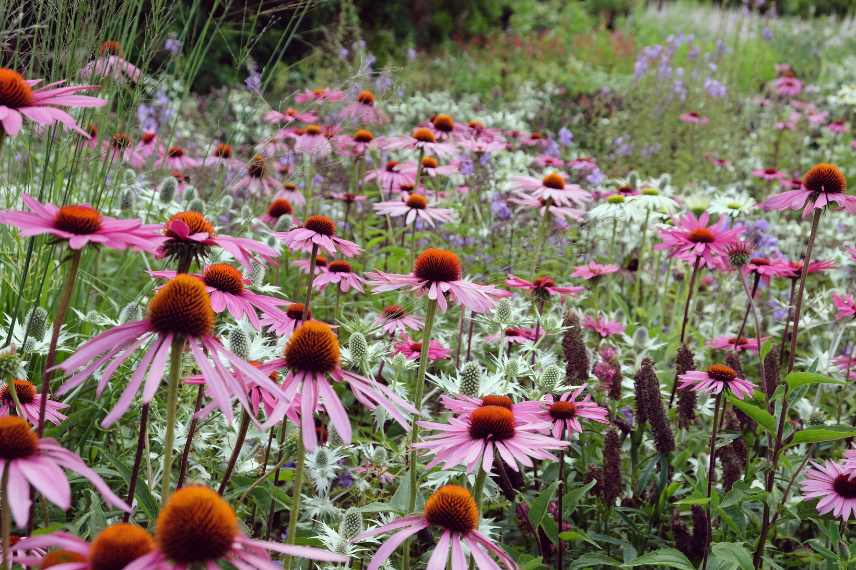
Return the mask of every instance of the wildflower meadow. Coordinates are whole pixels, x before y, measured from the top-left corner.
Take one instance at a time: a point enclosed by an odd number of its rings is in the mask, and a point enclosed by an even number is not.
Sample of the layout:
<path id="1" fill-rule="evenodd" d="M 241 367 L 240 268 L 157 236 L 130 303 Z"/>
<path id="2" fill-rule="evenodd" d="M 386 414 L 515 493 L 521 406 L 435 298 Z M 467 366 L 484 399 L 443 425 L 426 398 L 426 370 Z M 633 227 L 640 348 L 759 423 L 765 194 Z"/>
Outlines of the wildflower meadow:
<path id="1" fill-rule="evenodd" d="M 856 170 L 856 7 L 852 0 L 537 0 L 409 1 L 115 0 L 0 0 L 0 560 L 1 569 L 108 570 L 208 569 L 501 570 L 644 568 L 719 570 L 856 568 L 856 196 L 847 185 Z"/>

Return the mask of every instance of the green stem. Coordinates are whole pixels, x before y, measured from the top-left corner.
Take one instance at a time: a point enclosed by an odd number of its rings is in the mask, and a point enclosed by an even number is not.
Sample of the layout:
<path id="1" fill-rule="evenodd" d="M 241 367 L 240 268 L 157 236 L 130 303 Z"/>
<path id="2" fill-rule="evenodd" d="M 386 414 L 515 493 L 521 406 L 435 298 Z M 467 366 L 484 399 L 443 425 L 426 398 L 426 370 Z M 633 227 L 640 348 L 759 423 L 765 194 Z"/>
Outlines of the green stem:
<path id="1" fill-rule="evenodd" d="M 310 307 L 312 296 L 314 277 L 318 248 L 318 244 L 313 244 L 310 260 L 309 277 L 303 312 L 302 320 L 309 320 Z"/>
<path id="2" fill-rule="evenodd" d="M 169 494 L 173 459 L 173 450 L 175 435 L 175 425 L 177 417 L 178 397 L 178 391 L 181 374 L 181 361 L 185 339 L 181 337 L 175 337 L 172 342 L 170 358 L 170 370 L 167 391 L 167 405 L 166 432 L 164 438 L 164 448 L 161 503 L 165 504 Z"/>
<path id="3" fill-rule="evenodd" d="M 642 277 L 644 273 L 644 266 L 643 262 L 644 258 L 645 250 L 647 243 L 647 233 L 651 210 L 646 208 L 646 213 L 642 228 L 642 235 L 640 241 L 636 277 L 635 289 L 633 298 L 637 301 L 636 302 L 641 304 L 642 298 Z"/>
<path id="4" fill-rule="evenodd" d="M 296 533 L 301 497 L 301 492 L 304 478 L 305 456 L 305 450 L 302 433 L 298 436 L 297 455 L 297 461 L 295 469 L 292 500 L 289 515 L 289 519 L 287 535 L 287 544 L 296 544 Z M 286 570 L 292 569 L 293 557 L 288 557 L 286 563 Z"/>
<path id="5" fill-rule="evenodd" d="M 250 422 L 250 415 L 245 408 L 242 412 L 242 417 L 236 441 L 225 472 L 218 491 L 221 496 L 224 494 L 238 459 L 245 440 Z"/>
<path id="6" fill-rule="evenodd" d="M 535 277 L 541 263 L 546 244 L 548 231 L 551 225 L 551 216 L 549 210 L 551 204 L 551 200 L 548 200 L 546 206 L 544 217 L 543 217 L 539 231 L 538 248 L 538 252 L 536 256 L 532 270 L 532 276 Z"/>

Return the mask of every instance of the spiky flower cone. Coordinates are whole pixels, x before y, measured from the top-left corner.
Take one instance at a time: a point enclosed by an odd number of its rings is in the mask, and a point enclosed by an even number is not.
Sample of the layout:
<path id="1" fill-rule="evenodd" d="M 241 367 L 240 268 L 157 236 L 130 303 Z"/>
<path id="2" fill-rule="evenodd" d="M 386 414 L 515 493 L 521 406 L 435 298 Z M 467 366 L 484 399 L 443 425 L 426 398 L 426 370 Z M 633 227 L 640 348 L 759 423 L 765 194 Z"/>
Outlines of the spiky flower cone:
<path id="1" fill-rule="evenodd" d="M 764 360 L 764 389 L 768 397 L 772 397 L 778 385 L 779 377 L 779 371 L 780 353 L 778 347 L 773 347 L 766 356 Z"/>
<path id="2" fill-rule="evenodd" d="M 602 494 L 604 502 L 608 505 L 614 505 L 616 500 L 621 494 L 622 487 L 621 466 L 621 446 L 618 434 L 613 428 L 606 433 L 604 438 L 603 457 L 603 479 Z"/>
<path id="3" fill-rule="evenodd" d="M 687 389 L 679 389 L 677 393 L 678 401 L 678 423 L 679 427 L 686 429 L 694 423 L 696 416 L 697 393 L 693 390 Z M 695 368 L 693 352 L 685 345 L 683 345 L 679 348 L 676 360 L 676 380 L 681 375 Z"/>
<path id="4" fill-rule="evenodd" d="M 460 391 L 462 395 L 473 397 L 477 397 L 480 390 L 481 372 L 481 368 L 478 362 L 471 361 L 464 364 L 461 370 Z"/>
<path id="5" fill-rule="evenodd" d="M 588 378 L 590 366 L 589 358 L 585 346 L 578 316 L 573 311 L 568 311 L 565 316 L 563 322 L 563 326 L 567 328 L 563 338 L 562 345 L 564 357 L 566 365 L 566 380 L 571 383 L 578 383 L 586 381 Z"/>
<path id="6" fill-rule="evenodd" d="M 662 454 L 669 454 L 675 450 L 675 441 L 673 432 L 669 424 L 662 401 L 659 382 L 654 369 L 654 362 L 646 357 L 643 361 L 637 377 L 641 385 L 641 393 L 643 400 L 642 408 L 644 408 L 646 417 L 651 427 L 657 451 Z"/>

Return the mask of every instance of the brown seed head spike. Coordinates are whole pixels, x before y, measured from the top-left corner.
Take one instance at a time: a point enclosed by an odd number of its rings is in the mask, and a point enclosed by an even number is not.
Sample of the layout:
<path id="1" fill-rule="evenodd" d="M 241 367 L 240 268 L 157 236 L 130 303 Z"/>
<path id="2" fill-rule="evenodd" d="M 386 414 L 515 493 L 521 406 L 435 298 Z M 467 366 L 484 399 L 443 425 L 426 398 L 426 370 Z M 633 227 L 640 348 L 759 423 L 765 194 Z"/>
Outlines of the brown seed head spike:
<path id="1" fill-rule="evenodd" d="M 309 320 L 297 328 L 289 340 L 284 353 L 287 368 L 297 371 L 317 373 L 331 373 L 339 366 L 340 352 L 339 344 L 336 336 L 328 325 L 319 321 Z"/>
<path id="2" fill-rule="evenodd" d="M 450 531 L 465 534 L 477 529 L 478 520 L 478 511 L 475 500 L 466 488 L 456 485 L 447 485 L 438 489 L 426 502 L 424 510 L 425 517 L 428 522 Z"/>
<path id="3" fill-rule="evenodd" d="M 414 275 L 420 279 L 430 282 L 446 282 L 457 281 L 461 279 L 462 269 L 457 255 L 448 250 L 436 248 L 428 248 L 418 255 L 414 263 Z"/>
<path id="4" fill-rule="evenodd" d="M 0 105 L 12 108 L 19 108 L 33 105 L 33 95 L 32 88 L 20 74 L 8 68 L 0 68 Z"/>
<path id="5" fill-rule="evenodd" d="M 89 550 L 89 570 L 122 570 L 133 561 L 155 549 L 155 542 L 149 533 L 139 526 L 126 523 L 118 523 L 107 528 L 99 534 L 91 544 Z"/>
<path id="6" fill-rule="evenodd" d="M 29 457 L 37 452 L 39 440 L 36 434 L 33 430 L 28 422 L 22 418 L 17 416 L 2 416 L 0 419 L 0 459 L 7 461 Z"/>
<path id="7" fill-rule="evenodd" d="M 156 539 L 161 550 L 172 561 L 182 564 L 191 565 L 217 560 L 225 556 L 231 549 L 234 541 L 239 532 L 238 521 L 232 508 L 227 502 L 211 489 L 201 486 L 188 486 L 177 491 L 170 497 L 158 516 L 156 527 Z"/>
<path id="8" fill-rule="evenodd" d="M 843 173 L 836 165 L 829 163 L 820 163 L 811 167 L 805 175 L 803 179 L 803 184 L 809 191 L 817 193 L 823 192 L 828 193 L 842 193 L 846 192 L 847 186 L 847 180 Z"/>
<path id="9" fill-rule="evenodd" d="M 154 329 L 160 332 L 197 338 L 209 336 L 213 333 L 214 321 L 214 314 L 208 294 L 202 281 L 194 277 L 184 274 L 179 274 L 163 286 L 155 295 L 149 304 L 148 317 Z"/>

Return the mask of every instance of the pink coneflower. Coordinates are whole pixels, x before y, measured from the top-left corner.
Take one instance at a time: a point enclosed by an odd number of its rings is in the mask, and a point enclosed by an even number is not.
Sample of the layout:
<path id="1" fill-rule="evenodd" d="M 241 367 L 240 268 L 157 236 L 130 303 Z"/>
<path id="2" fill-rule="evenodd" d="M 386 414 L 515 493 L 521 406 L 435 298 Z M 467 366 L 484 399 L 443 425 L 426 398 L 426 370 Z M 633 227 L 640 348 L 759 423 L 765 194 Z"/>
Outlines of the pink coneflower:
<path id="1" fill-rule="evenodd" d="M 129 81 L 136 84 L 142 77 L 142 70 L 125 60 L 121 44 L 116 41 L 104 41 L 99 48 L 99 57 L 87 63 L 79 72 L 80 77 L 84 79 L 96 79 L 108 77 L 120 82 Z"/>
<path id="2" fill-rule="evenodd" d="M 266 211 L 259 219 L 271 227 L 275 227 L 278 221 L 284 216 L 294 224 L 293 207 L 290 201 L 284 198 L 275 198 L 269 205 Z"/>
<path id="3" fill-rule="evenodd" d="M 454 216 L 452 209 L 440 208 L 429 205 L 428 199 L 420 194 L 413 193 L 408 196 L 406 200 L 396 200 L 381 202 L 373 205 L 373 209 L 379 214 L 394 217 L 404 216 L 404 225 L 415 224 L 417 220 L 421 220 L 431 227 L 435 227 L 435 223 L 451 222 Z"/>
<path id="4" fill-rule="evenodd" d="M 849 126 L 846 122 L 842 120 L 837 120 L 839 121 L 834 121 L 826 125 L 826 129 L 830 132 L 834 134 L 841 134 L 845 133 L 849 130 Z"/>
<path id="5" fill-rule="evenodd" d="M 540 330 L 535 328 L 519 327 L 508 327 L 497 333 L 483 338 L 488 343 L 505 342 L 513 344 L 523 344 L 536 341 L 540 336 Z"/>
<path id="6" fill-rule="evenodd" d="M 351 442 L 351 427 L 348 415 L 328 378 L 348 384 L 357 400 L 369 409 L 374 409 L 380 404 L 405 430 L 409 429 L 408 417 L 418 411 L 388 387 L 373 379 L 365 378 L 340 367 L 340 347 L 336 336 L 328 325 L 315 320 L 305 320 L 292 334 L 284 351 L 284 357 L 264 364 L 259 369 L 265 372 L 271 372 L 284 367 L 289 370 L 281 385 L 283 394 L 282 399 L 266 423 L 266 427 L 279 423 L 289 410 L 293 401 L 300 401 L 300 418 L 303 441 L 307 450 L 314 450 L 317 446 L 317 438 L 314 421 L 314 413 L 322 408 L 328 413 L 331 423 L 346 444 Z"/>
<path id="7" fill-rule="evenodd" d="M 388 524 L 366 531 L 354 538 L 355 542 L 393 531 L 398 531 L 380 547 L 365 570 L 378 570 L 390 557 L 396 548 L 412 536 L 432 526 L 441 528 L 442 533 L 434 548 L 428 563 L 430 570 L 446 568 L 449 563 L 451 570 L 467 570 L 468 566 L 463 546 L 466 545 L 475 566 L 480 570 L 498 570 L 499 566 L 491 559 L 491 554 L 497 557 L 507 570 L 519 570 L 518 566 L 507 553 L 478 531 L 479 514 L 475 499 L 463 486 L 447 485 L 437 489 L 426 502 L 423 513 L 399 518 Z"/>
<path id="8" fill-rule="evenodd" d="M 571 275 L 572 277 L 581 278 L 587 280 L 597 279 L 602 276 L 614 273 L 620 270 L 619 266 L 611 264 L 600 264 L 593 262 L 591 262 L 585 265 L 577 266 Z"/>
<path id="9" fill-rule="evenodd" d="M 130 136 L 123 132 L 114 132 L 109 140 L 104 142 L 102 149 L 102 154 L 106 161 L 121 161 L 126 163 L 136 169 L 142 167 L 145 162 L 146 157 L 141 154 L 135 147 L 132 142 Z"/>
<path id="10" fill-rule="evenodd" d="M 128 523 L 118 523 L 110 526 L 99 533 L 91 543 L 69 533 L 61 531 L 31 537 L 14 545 L 11 550 L 15 553 L 20 551 L 23 555 L 20 560 L 23 565 L 32 568 L 58 568 L 62 570 L 110 570 L 119 568 L 124 569 L 130 563 L 154 550 L 156 546 L 152 537 L 144 528 Z M 34 548 L 49 550 L 46 556 L 27 556 L 25 552 Z"/>
<path id="11" fill-rule="evenodd" d="M 562 297 L 575 295 L 585 289 L 583 287 L 575 286 L 557 286 L 553 278 L 545 275 L 540 276 L 532 281 L 528 281 L 512 274 L 509 274 L 506 280 L 506 285 L 512 288 L 521 289 L 528 291 L 539 298 L 546 298 L 552 295 L 556 295 Z"/>
<path id="12" fill-rule="evenodd" d="M 821 209 L 832 203 L 837 204 L 842 207 L 849 213 L 856 213 L 856 196 L 846 194 L 847 186 L 846 178 L 837 166 L 827 163 L 820 163 L 813 166 L 805 175 L 803 179 L 804 189 L 787 191 L 771 196 L 761 206 L 767 210 L 796 210 L 803 209 L 803 217 L 808 216 L 814 209 Z"/>
<path id="13" fill-rule="evenodd" d="M 531 197 L 521 197 L 512 197 L 507 200 L 510 202 L 531 209 L 539 209 L 539 214 L 543 217 L 549 215 L 556 221 L 562 221 L 565 223 L 582 220 L 585 214 L 583 210 L 567 207 L 554 205 L 551 200 L 540 199 Z"/>
<path id="14" fill-rule="evenodd" d="M 856 263 L 856 247 L 848 247 L 844 249 L 845 253 L 849 256 L 850 260 Z"/>
<path id="15" fill-rule="evenodd" d="M 345 97 L 345 93 L 343 91 L 326 88 L 316 88 L 314 89 L 308 89 L 300 93 L 295 96 L 295 103 L 302 104 L 308 102 L 319 102 L 323 103 L 336 102 L 341 100 Z"/>
<path id="16" fill-rule="evenodd" d="M 279 187 L 278 181 L 270 175 L 265 159 L 260 155 L 255 155 L 246 166 L 246 174 L 234 184 L 233 190 L 246 190 L 253 195 L 266 195 L 274 193 Z"/>
<path id="17" fill-rule="evenodd" d="M 551 168 L 556 169 L 561 168 L 566 164 L 561 158 L 551 155 L 543 154 L 536 157 L 533 162 L 539 167 L 544 168 Z"/>
<path id="18" fill-rule="evenodd" d="M 371 132 L 365 129 L 359 129 L 352 135 L 340 135 L 333 138 L 333 143 L 337 151 L 341 154 L 357 157 L 363 156 L 367 152 L 376 148 L 374 136 Z"/>
<path id="19" fill-rule="evenodd" d="M 840 320 L 852 318 L 856 315 L 856 302 L 851 295 L 846 293 L 842 295 L 838 295 L 837 293 L 832 293 L 832 300 L 837 312 L 836 311 L 835 320 Z"/>
<path id="20" fill-rule="evenodd" d="M 293 251 L 311 252 L 320 248 L 334 255 L 338 252 L 347 257 L 353 257 L 359 254 L 362 249 L 355 243 L 336 236 L 336 226 L 334 221 L 327 216 L 315 215 L 306 219 L 303 225 L 284 232 L 275 232 L 274 235 Z"/>
<path id="21" fill-rule="evenodd" d="M 591 195 L 580 187 L 574 184 L 567 184 L 564 177 L 560 174 L 553 172 L 540 179 L 527 176 L 515 176 L 511 178 L 513 190 L 521 193 L 523 197 L 527 197 L 549 201 L 559 206 L 577 206 L 585 204 L 591 200 Z"/>
<path id="22" fill-rule="evenodd" d="M 700 267 L 706 266 L 712 268 L 724 269 L 728 267 L 727 254 L 727 248 L 742 232 L 741 228 L 727 229 L 728 217 L 722 216 L 715 224 L 708 226 L 710 214 L 704 213 L 697 219 L 692 213 L 688 213 L 683 217 L 678 219 L 675 227 L 660 230 L 659 233 L 662 243 L 656 244 L 654 249 L 663 250 L 668 250 L 671 256 L 691 263 L 698 261 Z"/>
<path id="23" fill-rule="evenodd" d="M 215 233 L 213 225 L 200 213 L 193 211 L 175 213 L 163 226 L 163 235 L 159 239 L 158 255 L 183 260 L 190 258 L 205 258 L 211 246 L 217 246 L 229 253 L 245 268 L 251 268 L 253 260 L 260 258 L 274 262 L 279 256 L 279 252 L 264 244 L 248 238 L 234 237 Z"/>
<path id="24" fill-rule="evenodd" d="M 420 151 L 429 156 L 436 156 L 444 158 L 451 158 L 455 153 L 455 149 L 454 145 L 447 143 L 438 141 L 433 131 L 427 128 L 421 127 L 413 130 L 409 136 L 385 137 L 379 141 L 379 146 L 387 150 L 394 150 L 411 149 Z"/>
<path id="25" fill-rule="evenodd" d="M 284 182 L 281 189 L 278 192 L 275 197 L 285 199 L 295 206 L 301 206 L 305 205 L 305 198 L 295 184 L 290 182 Z"/>
<path id="26" fill-rule="evenodd" d="M 571 439 L 574 433 L 582 433 L 582 426 L 579 419 L 585 419 L 604 424 L 609 423 L 608 416 L 610 412 L 592 400 L 590 395 L 586 394 L 584 398 L 579 398 L 586 387 L 579 387 L 564 393 L 557 399 L 551 394 L 546 395 L 541 402 L 541 407 L 537 416 L 537 421 L 552 423 L 551 432 L 553 437 L 559 439 Z"/>
<path id="27" fill-rule="evenodd" d="M 745 273 L 752 273 L 761 276 L 762 282 L 768 283 L 771 278 L 792 277 L 794 272 L 789 262 L 784 259 L 772 259 L 760 257 L 752 257 L 742 268 Z"/>
<path id="28" fill-rule="evenodd" d="M 394 346 L 394 353 L 399 354 L 403 354 L 408 360 L 418 360 L 420 356 L 422 348 L 422 342 L 415 341 L 404 333 L 399 341 Z M 434 361 L 446 359 L 450 356 L 451 351 L 437 340 L 431 339 L 429 344 L 428 353 L 428 357 L 429 361 Z"/>
<path id="29" fill-rule="evenodd" d="M 492 394 L 476 398 L 464 395 L 458 395 L 453 397 L 444 395 L 440 399 L 444 407 L 452 412 L 460 419 L 468 419 L 473 412 L 485 406 L 499 406 L 511 410 L 515 417 L 524 420 L 534 422 L 539 422 L 539 414 L 543 405 L 541 401 L 525 401 L 515 403 L 509 396 Z"/>
<path id="30" fill-rule="evenodd" d="M 415 172 L 405 172 L 397 161 L 388 161 L 383 167 L 368 171 L 363 180 L 365 182 L 376 180 L 382 194 L 391 193 L 399 189 L 403 186 L 412 186 L 415 182 Z"/>
<path id="31" fill-rule="evenodd" d="M 710 348 L 724 350 L 749 351 L 757 353 L 759 349 L 758 338 L 735 337 L 729 336 L 719 336 L 710 340 L 705 344 Z M 761 340 L 762 343 L 770 337 L 762 337 Z"/>
<path id="32" fill-rule="evenodd" d="M 162 167 L 180 171 L 193 168 L 200 166 L 201 161 L 189 156 L 184 148 L 180 146 L 174 145 L 165 149 L 163 148 L 159 149 L 160 157 L 154 164 L 158 167 Z"/>
<path id="33" fill-rule="evenodd" d="M 823 260 L 814 260 L 809 263 L 807 274 L 819 273 L 837 268 L 837 263 L 833 261 Z M 792 268 L 793 272 L 790 276 L 792 279 L 796 279 L 800 277 L 804 263 L 802 259 L 798 260 L 789 261 L 788 265 Z"/>
<path id="34" fill-rule="evenodd" d="M 567 163 L 568 167 L 574 170 L 591 171 L 596 170 L 598 166 L 594 158 L 588 157 L 578 157 L 571 160 Z"/>
<path id="35" fill-rule="evenodd" d="M 847 376 L 846 380 L 856 380 L 856 356 L 845 354 L 836 356 L 833 361 L 838 369 Z M 853 468 L 856 469 L 856 462 L 854 462 Z"/>
<path id="36" fill-rule="evenodd" d="M 233 149 L 231 145 L 224 143 L 219 143 L 212 150 L 211 155 L 202 160 L 202 165 L 220 167 L 231 169 L 236 169 L 244 166 L 243 162 L 233 157 Z"/>
<path id="37" fill-rule="evenodd" d="M 282 111 L 270 110 L 263 117 L 264 121 L 271 124 L 278 124 L 287 125 L 295 121 L 307 123 L 313 123 L 318 121 L 318 117 L 315 113 L 301 111 L 290 107 Z"/>
<path id="38" fill-rule="evenodd" d="M 269 552 L 339 564 L 349 561 L 346 556 L 317 548 L 249 539 L 241 530 L 239 522 L 232 507 L 213 490 L 203 486 L 193 485 L 178 490 L 170 496 L 158 515 L 155 533 L 156 548 L 125 566 L 124 570 L 185 570 L 189 568 L 219 568 L 221 563 L 227 563 L 236 568 L 262 570 L 281 570 L 281 563 L 271 561 Z"/>
<path id="39" fill-rule="evenodd" d="M 390 305 L 383 308 L 378 316 L 374 319 L 374 325 L 380 327 L 386 333 L 392 335 L 405 334 L 408 329 L 415 331 L 421 330 L 424 326 L 424 322 L 422 318 L 408 313 L 401 305 Z"/>
<path id="40" fill-rule="evenodd" d="M 246 287 L 252 283 L 236 268 L 224 263 L 216 263 L 206 266 L 201 274 L 191 274 L 203 282 L 210 298 L 212 309 L 218 314 L 227 311 L 237 322 L 245 317 L 257 329 L 261 329 L 261 324 L 257 312 L 265 313 L 280 313 L 280 305 L 289 304 L 288 300 L 252 292 Z M 153 277 L 170 280 L 176 277 L 176 271 L 149 271 Z"/>
<path id="41" fill-rule="evenodd" d="M 365 280 L 354 272 L 352 266 L 347 261 L 341 260 L 333 260 L 327 266 L 327 270 L 318 274 L 313 281 L 313 285 L 318 291 L 322 290 L 329 284 L 336 284 L 341 292 L 346 293 L 352 289 L 362 293 L 364 289 Z"/>
<path id="42" fill-rule="evenodd" d="M 290 303 L 285 311 L 274 313 L 266 313 L 262 315 L 261 320 L 262 326 L 269 328 L 269 331 L 284 337 L 290 336 L 299 325 L 303 321 L 311 318 L 311 307 L 310 314 L 305 314 L 304 303 Z"/>
<path id="43" fill-rule="evenodd" d="M 77 132 L 88 139 L 90 135 L 78 126 L 72 116 L 57 107 L 87 108 L 100 107 L 108 103 L 105 99 L 77 94 L 80 92 L 97 89 L 97 86 L 74 86 L 60 87 L 63 81 L 55 82 L 33 90 L 42 80 L 26 80 L 17 72 L 7 68 L 0 68 L 0 124 L 4 133 L 14 137 L 20 132 L 24 117 L 43 127 L 59 122 L 66 128 Z"/>
<path id="44" fill-rule="evenodd" d="M 31 507 L 30 486 L 34 487 L 45 499 L 67 511 L 71 505 L 71 490 L 63 469 L 71 470 L 90 482 L 109 505 L 124 511 L 130 510 L 127 504 L 115 495 L 101 478 L 74 453 L 62 447 L 54 439 L 38 437 L 26 420 L 16 416 L 2 416 L 0 420 L 0 439 L 3 443 L 0 453 L 0 468 L 8 479 L 8 491 L 6 495 L 13 518 L 19 527 L 26 527 Z"/>
<path id="45" fill-rule="evenodd" d="M 468 473 L 474 472 L 480 464 L 485 473 L 491 473 L 494 465 L 494 457 L 497 453 L 504 463 L 517 472 L 519 464 L 528 467 L 533 467 L 532 459 L 555 461 L 555 457 L 547 451 L 565 447 L 568 443 L 541 434 L 551 426 L 549 422 L 533 422 L 529 416 L 517 416 L 508 407 L 490 404 L 481 406 L 469 413 L 451 417 L 448 424 L 420 421 L 421 428 L 435 432 L 423 437 L 421 441 L 413 446 L 418 449 L 426 449 L 435 456 L 427 468 L 442 463 L 445 469 L 451 469 L 464 464 Z"/>
<path id="46" fill-rule="evenodd" d="M 329 262 L 326 257 L 320 255 L 316 255 L 315 269 L 316 273 L 322 273 L 327 271 Z M 307 258 L 293 261 L 292 263 L 303 273 L 308 275 L 311 268 L 311 260 Z"/>
<path id="47" fill-rule="evenodd" d="M 307 156 L 312 159 L 322 158 L 330 154 L 332 150 L 331 144 L 319 125 L 313 124 L 308 126 L 299 133 L 295 135 L 295 142 L 294 151 Z"/>
<path id="48" fill-rule="evenodd" d="M 585 316 L 582 326 L 585 328 L 595 332 L 603 338 L 607 338 L 611 336 L 624 333 L 625 327 L 621 322 L 613 321 L 602 315 L 595 317 L 588 315 Z"/>
<path id="49" fill-rule="evenodd" d="M 48 203 L 41 203 L 24 192 L 21 199 L 30 211 L 6 210 L 0 212 L 0 224 L 6 224 L 18 227 L 22 237 L 47 234 L 68 242 L 69 248 L 77 250 L 89 244 L 98 245 L 113 249 L 131 249 L 150 252 L 156 252 L 158 234 L 154 228 L 134 219 L 118 219 L 102 215 L 98 210 L 87 205 L 69 205 L 58 207 Z"/>
<path id="50" fill-rule="evenodd" d="M 39 424 L 40 407 L 42 398 L 35 385 L 25 380 L 14 380 L 16 393 L 24 418 L 34 426 Z M 57 425 L 68 418 L 59 411 L 67 407 L 65 404 L 48 399 L 46 403 L 45 414 L 45 420 Z M 5 416 L 17 414 L 13 398 L 7 382 L 0 390 L 0 416 Z"/>
<path id="51" fill-rule="evenodd" d="M 429 299 L 436 301 L 441 313 L 448 308 L 447 295 L 453 301 L 475 312 L 481 313 L 491 310 L 502 293 L 494 287 L 481 285 L 462 279 L 462 269 L 458 257 L 451 251 L 429 247 L 417 256 L 412 273 L 406 275 L 371 272 L 366 275 L 370 286 L 378 293 L 407 288 L 418 296 L 427 295 Z"/>
<path id="52" fill-rule="evenodd" d="M 160 144 L 156 133 L 151 131 L 145 131 L 141 136 L 140 140 L 137 142 L 136 149 L 138 153 L 144 157 L 148 158 L 158 150 Z"/>
<path id="53" fill-rule="evenodd" d="M 271 415 L 280 401 L 280 394 L 272 392 L 244 378 L 240 371 L 232 370 L 233 375 L 242 383 L 244 391 L 248 395 L 250 416 L 256 424 L 260 426 L 256 418 L 263 407 L 267 416 Z M 198 410 L 194 418 L 201 419 L 206 418 L 218 407 L 216 401 L 212 401 Z M 205 379 L 201 374 L 184 377 L 184 383 L 191 385 L 205 385 Z M 293 402 L 292 410 L 286 415 L 295 422 L 299 421 L 296 415 L 297 402 Z M 279 382 L 279 373 L 275 371 L 269 374 L 272 381 Z M 253 366 L 260 366 L 259 361 L 248 361 Z"/>
<path id="54" fill-rule="evenodd" d="M 737 398 L 742 400 L 747 396 L 751 396 L 755 387 L 753 383 L 738 376 L 736 371 L 730 367 L 722 364 L 712 364 L 706 371 L 696 370 L 689 371 L 679 376 L 680 383 L 679 388 L 718 394 L 727 389 Z"/>
<path id="55" fill-rule="evenodd" d="M 388 120 L 387 115 L 375 106 L 375 95 L 369 90 L 363 90 L 357 94 L 356 101 L 343 107 L 339 115 L 342 120 L 349 120 L 361 124 L 367 124 L 367 125 L 384 123 Z"/>
<path id="56" fill-rule="evenodd" d="M 332 193 L 328 196 L 331 199 L 341 202 L 347 206 L 352 206 L 359 202 L 364 202 L 368 200 L 367 196 L 363 195 L 354 194 L 349 192 L 338 192 Z"/>
<path id="57" fill-rule="evenodd" d="M 774 168 L 759 168 L 752 171 L 753 176 L 761 179 L 767 181 L 772 181 L 783 180 L 787 179 L 787 175 L 781 172 Z"/>
<path id="58" fill-rule="evenodd" d="M 709 123 L 710 119 L 694 111 L 679 115 L 679 119 L 683 122 L 688 124 L 701 125 L 705 125 Z"/>
<path id="59" fill-rule="evenodd" d="M 249 410 L 242 383 L 225 369 L 222 362 L 227 361 L 247 379 L 273 392 L 280 393 L 278 386 L 268 377 L 224 347 L 213 335 L 215 318 L 210 299 L 202 280 L 182 273 L 159 289 L 149 304 L 146 318 L 120 325 L 101 333 L 84 344 L 58 367 L 68 374 L 75 371 L 60 388 L 59 394 L 67 393 L 102 369 L 96 392 L 99 397 L 119 367 L 143 347 L 143 355 L 116 405 L 101 424 L 106 428 L 120 418 L 130 407 L 137 392 L 143 387 L 143 403 L 152 401 L 163 378 L 170 349 L 175 339 L 184 339 L 218 406 L 228 421 L 232 420 L 233 414 L 230 396 L 235 397 Z"/>
<path id="60" fill-rule="evenodd" d="M 434 157 L 430 156 L 426 156 L 421 159 L 422 174 L 430 178 L 443 176 L 445 177 L 458 173 L 458 167 L 453 164 L 440 165 L 438 160 Z M 414 179 L 420 165 L 416 163 L 406 163 L 403 165 L 403 171 L 414 174 Z"/>
<path id="61" fill-rule="evenodd" d="M 493 154 L 505 150 L 506 146 L 501 138 L 494 139 L 481 137 L 474 139 L 467 138 L 457 141 L 457 145 L 462 149 L 474 155 L 476 159 L 487 154 Z"/>
<path id="62" fill-rule="evenodd" d="M 774 90 L 775 90 L 778 96 L 791 97 L 799 95 L 802 91 L 803 85 L 801 81 L 794 77 L 784 76 L 776 79 L 773 83 Z"/>
<path id="63" fill-rule="evenodd" d="M 454 118 L 448 114 L 440 113 L 435 115 L 428 120 L 418 126 L 432 130 L 439 140 L 444 140 L 459 139 L 467 137 L 471 130 L 465 125 L 461 123 L 455 122 Z"/>
<path id="64" fill-rule="evenodd" d="M 856 515 L 856 478 L 853 471 L 838 463 L 828 460 L 823 463 L 812 462 L 812 467 L 807 473 L 801 484 L 804 500 L 819 499 L 816 508 L 821 515 L 830 513 L 846 522 L 852 515 Z"/>

